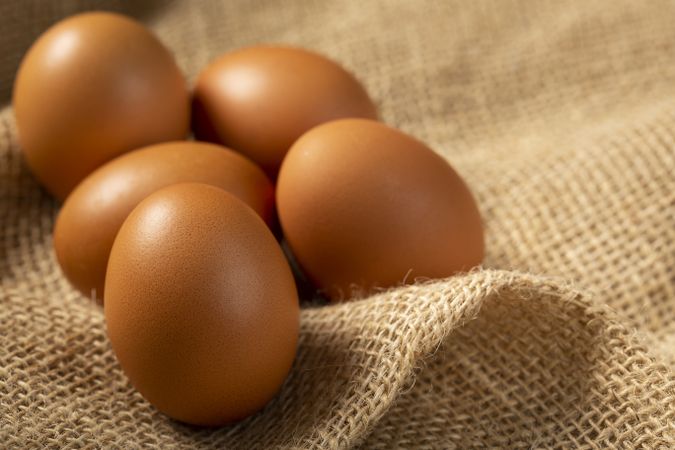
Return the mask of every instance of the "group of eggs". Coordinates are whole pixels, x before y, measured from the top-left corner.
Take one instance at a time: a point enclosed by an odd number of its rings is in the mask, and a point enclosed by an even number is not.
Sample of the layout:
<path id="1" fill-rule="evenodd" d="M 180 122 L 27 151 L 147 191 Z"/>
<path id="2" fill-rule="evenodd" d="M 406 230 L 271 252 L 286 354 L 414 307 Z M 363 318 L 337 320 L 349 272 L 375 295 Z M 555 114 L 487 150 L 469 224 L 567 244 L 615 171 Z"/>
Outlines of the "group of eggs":
<path id="1" fill-rule="evenodd" d="M 298 273 L 333 302 L 419 279 L 445 277 L 480 264 L 483 256 L 483 233 L 478 209 L 465 183 L 445 160 L 416 139 L 378 122 L 375 106 L 359 82 L 339 65 L 315 53 L 291 47 L 252 47 L 223 55 L 201 73 L 191 91 L 168 49 L 143 25 L 117 14 L 96 12 L 66 18 L 45 32 L 26 54 L 16 78 L 13 101 L 20 142 L 30 169 L 47 190 L 64 202 L 54 227 L 54 250 L 64 274 L 77 289 L 103 304 L 108 335 L 123 370 L 145 398 L 170 417 L 193 424 L 219 425 L 247 417 L 264 406 L 280 388 L 294 361 L 299 330 L 299 305 L 294 274 L 278 241 L 282 238 Z M 191 130 L 197 140 L 186 140 Z"/>

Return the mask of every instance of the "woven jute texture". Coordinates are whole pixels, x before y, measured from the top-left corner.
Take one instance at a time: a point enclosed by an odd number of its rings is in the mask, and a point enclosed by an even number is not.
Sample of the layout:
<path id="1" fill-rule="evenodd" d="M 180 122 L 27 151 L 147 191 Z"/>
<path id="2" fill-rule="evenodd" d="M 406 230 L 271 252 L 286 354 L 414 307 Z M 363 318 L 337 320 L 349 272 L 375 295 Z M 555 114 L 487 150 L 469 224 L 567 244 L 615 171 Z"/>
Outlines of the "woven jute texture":
<path id="1" fill-rule="evenodd" d="M 0 3 L 0 159 L 0 448 L 39 448 L 457 448 L 675 448 L 675 3 L 668 1 L 414 1 L 400 0 L 123 2 L 6 0 Z M 58 205 L 39 188 L 23 164 L 9 99 L 12 78 L 22 53 L 41 30 L 66 14 L 93 7 L 124 11 L 149 24 L 167 44 L 191 81 L 207 62 L 226 50 L 257 43 L 288 43 L 315 49 L 341 62 L 361 79 L 380 107 L 383 120 L 426 141 L 463 175 L 478 198 L 486 229 L 487 255 L 483 269 L 444 280 L 426 280 L 345 305 L 303 307 L 298 357 L 283 390 L 262 412 L 234 426 L 202 430 L 177 423 L 160 414 L 131 387 L 117 363 L 106 337 L 102 310 L 70 289 L 56 265 L 50 238 Z"/>

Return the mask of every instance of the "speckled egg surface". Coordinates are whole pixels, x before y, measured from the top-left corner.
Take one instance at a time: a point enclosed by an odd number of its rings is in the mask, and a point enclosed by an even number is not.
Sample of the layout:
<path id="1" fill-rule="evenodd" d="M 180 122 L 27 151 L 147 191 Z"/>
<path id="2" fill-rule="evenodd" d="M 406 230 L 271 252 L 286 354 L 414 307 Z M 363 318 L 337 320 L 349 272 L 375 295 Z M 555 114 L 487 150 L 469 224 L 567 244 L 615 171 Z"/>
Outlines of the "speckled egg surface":
<path id="1" fill-rule="evenodd" d="M 189 183 L 173 185 L 155 192 L 138 205 L 123 224 L 113 246 L 108 267 L 104 308 L 108 335 L 121 366 L 133 384 L 147 400 L 172 418 L 197 425 L 220 425 L 246 417 L 263 407 L 278 391 L 289 371 L 295 355 L 299 329 L 299 306 L 293 277 L 281 249 L 265 224 L 253 210 L 227 192 L 209 185 Z"/>

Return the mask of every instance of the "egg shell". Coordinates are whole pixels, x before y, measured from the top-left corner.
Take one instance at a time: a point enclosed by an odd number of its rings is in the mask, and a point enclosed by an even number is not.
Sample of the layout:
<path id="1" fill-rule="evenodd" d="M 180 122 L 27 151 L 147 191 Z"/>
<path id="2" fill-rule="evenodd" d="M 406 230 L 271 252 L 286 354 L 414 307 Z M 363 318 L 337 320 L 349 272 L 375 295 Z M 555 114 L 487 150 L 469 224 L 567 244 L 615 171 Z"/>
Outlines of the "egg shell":
<path id="1" fill-rule="evenodd" d="M 298 48 L 275 46 L 256 46 L 228 53 L 215 60 L 199 75 L 193 94 L 193 129 L 198 139 L 222 143 L 246 155 L 263 167 L 270 176 L 275 177 L 284 156 L 295 140 L 306 131 L 321 123 L 335 119 L 349 117 L 377 118 L 376 108 L 365 90 L 356 78 L 335 62 L 318 54 Z"/>
<path id="2" fill-rule="evenodd" d="M 113 246 L 108 267 L 104 309 L 108 335 L 120 364 L 132 383 L 147 400 L 172 418 L 192 424 L 215 426 L 241 419 L 259 410 L 276 394 L 288 374 L 295 356 L 299 329 L 299 305 L 292 274 L 280 248 L 270 231 L 255 212 L 235 197 L 218 188 L 203 184 L 190 183 L 170 186 L 154 193 L 138 205 L 123 224 Z"/>
<path id="3" fill-rule="evenodd" d="M 79 184 L 67 199 L 58 216 L 54 231 L 54 246 L 57 259 L 64 273 L 73 285 L 85 295 L 101 302 L 104 290 L 105 273 L 110 252 L 116 234 L 129 213 L 147 196 L 163 187 L 182 182 L 199 182 L 214 185 L 231 193 L 247 204 L 271 226 L 276 220 L 274 209 L 274 187 L 261 169 L 245 157 L 219 145 L 190 141 L 178 141 L 146 147 L 123 155 L 107 163 L 95 171 Z"/>
<path id="4" fill-rule="evenodd" d="M 290 249 L 307 276 L 334 301 L 371 293 L 377 287 L 385 288 L 411 282 L 420 277 L 441 278 L 472 268 L 482 261 L 484 250 L 483 231 L 477 206 L 466 184 L 445 160 L 419 141 L 401 132 L 374 121 L 355 119 L 346 119 L 323 124 L 307 132 L 292 147 L 282 165 L 277 184 L 277 208 L 282 228 Z"/>
<path id="5" fill-rule="evenodd" d="M 61 200 L 86 176 L 97 167 L 117 155 L 149 144 L 185 138 L 189 129 L 189 91 L 185 80 L 170 53 L 150 31 L 139 23 L 122 15 L 104 12 L 91 12 L 73 16 L 57 23 L 42 34 L 25 55 L 17 74 L 13 94 L 13 102 L 20 143 L 29 167 L 38 180 L 53 194 Z"/>

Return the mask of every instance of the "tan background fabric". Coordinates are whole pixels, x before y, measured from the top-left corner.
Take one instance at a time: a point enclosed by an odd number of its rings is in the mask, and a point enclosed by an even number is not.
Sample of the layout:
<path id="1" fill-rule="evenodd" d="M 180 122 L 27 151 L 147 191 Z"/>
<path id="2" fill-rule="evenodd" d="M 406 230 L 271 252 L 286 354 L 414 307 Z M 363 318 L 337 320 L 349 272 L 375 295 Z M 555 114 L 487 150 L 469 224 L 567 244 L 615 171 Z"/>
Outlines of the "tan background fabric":
<path id="1" fill-rule="evenodd" d="M 362 80 L 379 104 L 384 121 L 420 137 L 450 161 L 467 180 L 479 200 L 488 236 L 485 269 L 463 276 L 401 288 L 350 304 L 304 308 L 298 359 L 281 393 L 265 410 L 240 424 L 215 430 L 193 428 L 173 422 L 154 410 L 126 381 L 106 340 L 102 310 L 76 294 L 63 279 L 51 250 L 51 229 L 58 206 L 37 186 L 22 163 L 9 104 L 0 112 L 0 441 L 5 447 L 122 448 L 343 448 L 675 448 L 675 3 L 668 1 L 362 1 L 224 1 L 140 2 L 7 0 L 0 4 L 0 98 L 7 104 L 18 60 L 35 36 L 55 19 L 91 5 L 125 11 L 146 21 L 171 48 L 190 79 L 214 56 L 239 46 L 263 42 L 299 44 L 322 52 L 344 64 Z"/>

